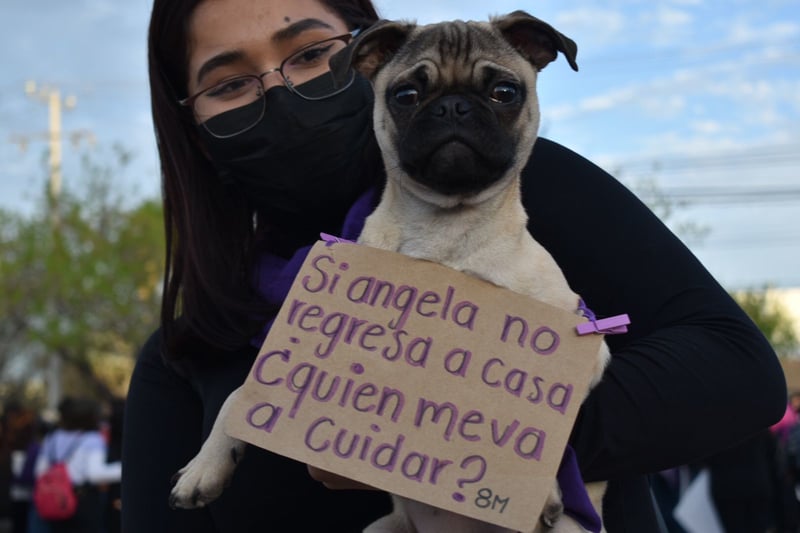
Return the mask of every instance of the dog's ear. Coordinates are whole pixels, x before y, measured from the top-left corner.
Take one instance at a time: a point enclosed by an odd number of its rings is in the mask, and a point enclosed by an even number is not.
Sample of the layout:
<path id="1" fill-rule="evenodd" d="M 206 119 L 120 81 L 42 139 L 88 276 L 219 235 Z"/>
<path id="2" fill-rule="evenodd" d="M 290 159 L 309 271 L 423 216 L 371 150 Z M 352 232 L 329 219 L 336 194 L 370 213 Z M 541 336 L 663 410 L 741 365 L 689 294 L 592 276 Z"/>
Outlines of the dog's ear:
<path id="1" fill-rule="evenodd" d="M 557 31 L 553 27 L 523 11 L 515 11 L 511 14 L 492 19 L 491 23 L 504 37 L 508 42 L 539 70 L 556 59 L 559 50 L 563 53 L 573 70 L 578 71 L 578 66 L 576 62 L 577 50 L 577 45 L 574 41 Z"/>
<path id="2" fill-rule="evenodd" d="M 369 28 L 355 37 L 353 41 L 344 49 L 333 56 L 330 60 L 331 70 L 337 83 L 348 79 L 349 68 L 353 68 L 372 81 L 380 68 L 388 62 L 405 42 L 416 24 L 408 22 L 382 20 L 375 23 Z"/>

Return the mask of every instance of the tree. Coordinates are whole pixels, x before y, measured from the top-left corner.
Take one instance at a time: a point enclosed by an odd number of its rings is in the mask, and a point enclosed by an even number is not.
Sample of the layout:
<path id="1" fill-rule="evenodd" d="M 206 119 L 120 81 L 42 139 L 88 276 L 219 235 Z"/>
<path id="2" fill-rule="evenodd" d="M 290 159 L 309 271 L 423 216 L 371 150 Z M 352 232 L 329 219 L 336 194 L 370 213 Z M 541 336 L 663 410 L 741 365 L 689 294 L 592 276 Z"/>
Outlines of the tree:
<path id="1" fill-rule="evenodd" d="M 690 206 L 687 201 L 676 201 L 663 191 L 654 174 L 660 167 L 657 162 L 653 162 L 651 172 L 641 175 L 632 181 L 624 179 L 626 172 L 625 167 L 619 166 L 613 170 L 613 174 L 624 182 L 636 196 L 648 206 L 659 219 L 668 224 L 677 235 L 688 244 L 701 244 L 711 231 L 707 225 L 700 224 L 690 219 L 680 218 L 678 212 Z"/>
<path id="2" fill-rule="evenodd" d="M 791 316 L 780 303 L 769 297 L 769 289 L 765 288 L 761 290 L 750 290 L 737 292 L 732 295 L 737 302 L 764 334 L 779 356 L 785 356 L 797 350 L 800 344 Z"/>
<path id="3" fill-rule="evenodd" d="M 779 356 L 785 356 L 798 350 L 800 343 L 790 314 L 777 302 L 769 297 L 769 287 L 758 290 L 750 290 L 733 293 L 733 297 L 765 335 Z M 676 201 L 663 191 L 652 174 L 647 174 L 632 183 L 629 188 L 663 221 L 669 221 L 672 228 L 685 242 L 696 244 L 700 244 L 710 232 L 710 227 L 685 219 L 676 219 L 677 212 L 691 205 L 686 201 Z M 648 168 L 651 173 L 659 172 L 661 165 L 657 162 L 653 162 Z M 619 176 L 624 175 L 624 168 L 618 167 L 615 174 Z"/>
<path id="4" fill-rule="evenodd" d="M 64 364 L 65 389 L 82 390 L 89 386 L 100 397 L 123 394 L 134 353 L 157 323 L 159 310 L 161 270 L 164 262 L 163 227 L 160 202 L 154 198 L 130 203 L 127 192 L 115 184 L 131 155 L 115 146 L 113 164 L 99 164 L 86 155 L 82 161 L 82 187 L 67 188 L 57 199 L 46 195 L 31 215 L 0 211 L 0 289 L 5 294 L 0 304 L 0 314 L 6 318 L 0 326 L 0 373 L 15 373 L 20 380 L 41 371 L 54 357 Z"/>
<path id="5" fill-rule="evenodd" d="M 710 228 L 706 225 L 699 224 L 694 220 L 678 217 L 678 212 L 690 206 L 686 201 L 677 201 L 669 197 L 659 185 L 655 177 L 644 177 L 635 181 L 631 188 L 634 193 L 665 223 L 669 222 L 674 232 L 686 242 L 692 244 L 700 244 L 710 234 Z"/>

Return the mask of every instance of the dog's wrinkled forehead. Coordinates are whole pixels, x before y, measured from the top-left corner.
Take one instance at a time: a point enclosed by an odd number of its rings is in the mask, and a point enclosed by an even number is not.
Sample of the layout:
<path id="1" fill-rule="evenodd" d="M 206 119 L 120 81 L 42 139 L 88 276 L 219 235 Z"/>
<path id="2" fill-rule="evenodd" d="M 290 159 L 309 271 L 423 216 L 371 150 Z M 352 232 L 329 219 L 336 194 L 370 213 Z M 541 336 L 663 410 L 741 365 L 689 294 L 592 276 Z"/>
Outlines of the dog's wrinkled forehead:
<path id="1" fill-rule="evenodd" d="M 475 22 L 454 21 L 418 27 L 404 47 L 400 48 L 392 59 L 391 74 L 397 75 L 409 70 L 424 69 L 432 81 L 440 85 L 452 85 L 465 81 L 475 81 L 476 77 L 481 75 L 482 68 L 488 66 L 517 71 L 528 64 L 510 44 L 487 23 Z"/>
<path id="2" fill-rule="evenodd" d="M 351 66 L 375 83 L 388 65 L 394 74 L 412 67 L 415 62 L 427 60 L 437 65 L 442 73 L 449 71 L 463 77 L 465 73 L 474 74 L 476 64 L 483 60 L 503 65 L 511 71 L 521 71 L 521 61 L 527 62 L 535 71 L 541 70 L 562 52 L 574 70 L 578 70 L 576 61 L 577 44 L 545 22 L 522 11 L 516 11 L 508 15 L 492 18 L 489 22 L 457 21 L 420 26 L 412 22 L 383 20 L 379 21 L 359 35 L 349 46 L 331 58 L 331 67 L 336 83 L 346 83 Z"/>

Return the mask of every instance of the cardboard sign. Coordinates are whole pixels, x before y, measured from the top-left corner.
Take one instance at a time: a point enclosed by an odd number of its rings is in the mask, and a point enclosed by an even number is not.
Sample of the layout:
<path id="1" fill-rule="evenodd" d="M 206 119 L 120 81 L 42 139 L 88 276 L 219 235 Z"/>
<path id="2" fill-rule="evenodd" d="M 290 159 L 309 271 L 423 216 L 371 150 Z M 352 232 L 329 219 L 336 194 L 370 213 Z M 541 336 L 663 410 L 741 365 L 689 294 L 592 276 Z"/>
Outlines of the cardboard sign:
<path id="1" fill-rule="evenodd" d="M 532 531 L 553 484 L 573 422 L 590 380 L 602 338 L 598 335 L 578 336 L 575 328 L 584 318 L 498 287 L 437 264 L 354 244 L 320 242 L 311 250 L 255 362 L 225 427 L 230 435 L 265 449 L 406 497 L 519 531 Z"/>

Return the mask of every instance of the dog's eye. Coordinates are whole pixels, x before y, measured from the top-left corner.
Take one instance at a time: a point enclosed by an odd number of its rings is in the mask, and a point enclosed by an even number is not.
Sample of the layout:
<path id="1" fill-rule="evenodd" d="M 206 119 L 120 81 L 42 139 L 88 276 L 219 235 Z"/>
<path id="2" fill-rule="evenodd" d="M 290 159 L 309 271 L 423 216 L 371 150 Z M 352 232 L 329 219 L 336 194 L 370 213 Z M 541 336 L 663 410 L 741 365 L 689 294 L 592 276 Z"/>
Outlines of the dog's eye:
<path id="1" fill-rule="evenodd" d="M 419 91 L 411 86 L 402 86 L 394 91 L 394 97 L 397 103 L 403 106 L 416 106 L 419 100 Z"/>
<path id="2" fill-rule="evenodd" d="M 491 89 L 490 96 L 491 100 L 497 103 L 510 103 L 516 99 L 518 92 L 518 86 L 509 82 L 500 82 Z"/>

